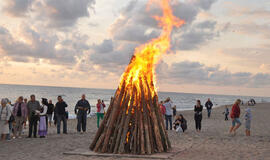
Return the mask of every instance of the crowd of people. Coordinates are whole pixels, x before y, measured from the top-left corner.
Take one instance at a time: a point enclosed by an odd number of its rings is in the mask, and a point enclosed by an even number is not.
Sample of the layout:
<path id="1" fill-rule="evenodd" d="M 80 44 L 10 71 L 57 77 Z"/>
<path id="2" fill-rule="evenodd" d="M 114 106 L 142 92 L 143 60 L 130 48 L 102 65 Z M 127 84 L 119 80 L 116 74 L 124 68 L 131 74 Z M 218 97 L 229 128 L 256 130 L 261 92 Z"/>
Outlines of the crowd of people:
<path id="1" fill-rule="evenodd" d="M 186 129 L 187 131 L 187 122 L 183 115 L 181 114 L 177 115 L 176 111 L 176 107 L 168 97 L 165 101 L 161 101 L 160 104 L 160 110 L 165 120 L 166 129 L 167 131 L 170 125 L 170 129 L 171 131 L 173 127 L 176 132 L 185 132 Z M 232 125 L 229 131 L 230 135 L 233 136 L 236 134 L 237 129 L 241 126 L 241 122 L 239 118 L 240 116 L 240 105 L 242 101 L 238 98 L 232 107 L 231 112 L 230 112 L 228 107 L 226 104 L 225 109 L 226 110 L 222 113 L 225 115 L 225 121 L 229 120 L 228 116 L 230 115 L 230 117 L 232 121 Z M 196 104 L 194 107 L 194 114 L 195 128 L 197 132 L 200 132 L 202 127 L 202 119 L 203 105 L 202 105 L 200 100 L 196 100 Z M 251 120 L 252 117 L 250 108 L 247 108 L 245 114 L 245 120 L 246 136 L 250 136 Z M 213 105 L 213 104 L 209 97 L 205 104 L 205 108 L 207 109 L 207 117 L 210 118 Z M 174 118 L 174 123 L 172 123 L 172 122 Z"/>
<path id="2" fill-rule="evenodd" d="M 62 96 L 57 96 L 57 103 L 54 105 L 50 99 L 49 102 L 46 98 L 42 98 L 41 103 L 35 99 L 35 95 L 31 95 L 29 101 L 21 96 L 20 96 L 13 105 L 6 97 L 1 100 L 0 115 L 0 128 L 1 140 L 21 138 L 24 129 L 28 120 L 29 127 L 28 138 L 37 137 L 38 134 L 40 138 L 45 138 L 48 132 L 48 127 L 51 127 L 53 122 L 57 129 L 57 134 L 61 134 L 61 124 L 63 124 L 63 134 L 67 134 L 67 125 L 68 113 L 66 109 L 69 105 L 63 100 Z M 166 130 L 173 129 L 178 132 L 184 132 L 188 129 L 187 121 L 182 114 L 177 115 L 176 107 L 169 97 L 164 101 L 160 101 L 160 110 L 165 122 Z M 87 116 L 91 111 L 91 107 L 84 93 L 76 104 L 74 110 L 77 120 L 77 132 L 82 133 L 86 132 L 87 120 Z M 232 120 L 232 125 L 229 132 L 232 136 L 236 134 L 237 129 L 241 126 L 241 122 L 239 118 L 240 114 L 240 107 L 241 101 L 239 98 L 232 107 L 231 112 L 229 112 L 228 106 L 225 106 L 225 110 L 223 113 L 225 116 L 225 121 L 229 120 L 228 115 Z M 194 114 L 195 128 L 197 132 L 200 132 L 202 127 L 202 118 L 203 106 L 200 100 L 197 100 L 194 109 Z M 102 99 L 98 99 L 96 104 L 97 112 L 97 128 L 99 128 L 100 122 L 104 117 L 106 105 Z M 247 108 L 245 113 L 246 135 L 250 136 L 251 117 L 251 112 L 250 108 Z M 210 118 L 213 105 L 212 101 L 208 99 L 205 104 L 208 118 Z"/>
<path id="3" fill-rule="evenodd" d="M 61 123 L 63 126 L 63 134 L 67 134 L 67 122 L 69 114 L 67 110 L 68 104 L 63 100 L 62 96 L 57 96 L 57 103 L 54 105 L 50 99 L 49 102 L 46 98 L 42 98 L 41 103 L 37 101 L 35 95 L 31 95 L 29 101 L 21 96 L 20 96 L 13 105 L 9 99 L 5 98 L 1 99 L 0 112 L 0 130 L 1 140 L 9 140 L 18 138 L 22 138 L 23 129 L 25 129 L 28 121 L 28 127 L 29 129 L 27 138 L 37 138 L 38 135 L 41 138 L 45 138 L 48 132 L 48 128 L 54 124 L 57 129 L 57 134 L 61 134 Z M 86 128 L 87 116 L 91 112 L 91 108 L 90 104 L 86 98 L 84 93 L 76 104 L 74 110 L 77 120 L 77 132 L 82 133 L 86 132 Z M 103 100 L 98 99 L 96 107 L 97 107 L 97 127 L 99 127 L 100 119 L 103 119 L 106 105 L 105 105 Z"/>

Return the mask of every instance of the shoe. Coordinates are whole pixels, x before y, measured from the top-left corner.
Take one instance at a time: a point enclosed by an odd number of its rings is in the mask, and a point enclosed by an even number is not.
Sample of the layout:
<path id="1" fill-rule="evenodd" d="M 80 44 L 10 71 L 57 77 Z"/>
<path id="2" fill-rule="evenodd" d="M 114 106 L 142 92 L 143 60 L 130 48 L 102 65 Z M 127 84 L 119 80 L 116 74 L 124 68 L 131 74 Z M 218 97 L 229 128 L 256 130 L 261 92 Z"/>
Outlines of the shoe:
<path id="1" fill-rule="evenodd" d="M 29 138 L 33 138 L 30 136 L 26 137 Z"/>

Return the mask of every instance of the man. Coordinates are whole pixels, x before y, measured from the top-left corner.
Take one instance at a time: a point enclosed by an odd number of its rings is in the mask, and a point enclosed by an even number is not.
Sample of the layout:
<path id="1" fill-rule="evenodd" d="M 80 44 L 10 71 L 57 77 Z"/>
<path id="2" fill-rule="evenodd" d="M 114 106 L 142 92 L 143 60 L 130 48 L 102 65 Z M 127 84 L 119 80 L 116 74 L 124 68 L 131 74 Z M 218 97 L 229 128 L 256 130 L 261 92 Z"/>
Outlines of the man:
<path id="1" fill-rule="evenodd" d="M 210 118 L 211 114 L 211 111 L 213 104 L 210 99 L 209 97 L 208 100 L 205 104 L 205 106 L 207 109 L 208 114 L 208 118 Z"/>
<path id="2" fill-rule="evenodd" d="M 61 122 L 62 120 L 63 122 L 63 133 L 66 134 L 67 134 L 67 122 L 66 113 L 65 109 L 68 105 L 63 101 L 62 96 L 58 96 L 58 101 L 55 106 L 56 107 L 55 112 L 57 120 L 57 134 L 60 134 Z"/>
<path id="3" fill-rule="evenodd" d="M 75 107 L 75 113 L 77 116 L 77 132 L 81 132 L 81 128 L 83 132 L 86 132 L 87 113 L 88 110 L 88 114 L 90 114 L 91 108 L 89 103 L 86 99 L 85 95 L 84 93 L 81 97 L 81 100 L 78 101 Z"/>
<path id="4" fill-rule="evenodd" d="M 39 118 L 37 114 L 36 115 L 36 110 L 40 110 L 41 108 L 40 103 L 35 99 L 35 95 L 31 95 L 30 97 L 30 101 L 27 104 L 28 115 L 29 125 L 29 133 L 28 138 L 31 138 L 32 137 L 32 133 L 34 134 L 34 138 L 36 138 L 37 130 L 37 123 Z M 33 132 L 33 128 L 34 126 L 34 130 Z"/>

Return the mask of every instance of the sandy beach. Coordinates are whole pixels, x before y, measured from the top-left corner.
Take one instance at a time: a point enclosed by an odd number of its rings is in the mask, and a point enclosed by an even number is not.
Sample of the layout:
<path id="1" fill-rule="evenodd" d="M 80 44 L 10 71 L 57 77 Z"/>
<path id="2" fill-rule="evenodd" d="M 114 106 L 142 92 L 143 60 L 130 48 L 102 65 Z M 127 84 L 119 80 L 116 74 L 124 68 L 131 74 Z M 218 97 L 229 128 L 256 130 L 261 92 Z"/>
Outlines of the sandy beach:
<path id="1" fill-rule="evenodd" d="M 213 109 L 211 118 L 209 120 L 206 115 L 206 110 L 203 111 L 202 132 L 200 133 L 195 132 L 195 124 L 193 116 L 193 111 L 183 111 L 181 112 L 187 120 L 188 124 L 188 130 L 183 134 L 176 133 L 175 131 L 168 131 L 169 137 L 171 142 L 174 147 L 181 148 L 183 151 L 173 157 L 173 159 L 190 160 L 194 160 L 203 159 L 207 160 L 211 159 L 218 160 L 224 160 L 228 159 L 237 160 L 270 160 L 270 125 L 267 123 L 270 122 L 270 103 L 262 103 L 255 106 L 251 106 L 253 117 L 251 125 L 251 137 L 245 137 L 244 114 L 244 110 L 247 106 L 241 106 L 241 120 L 242 124 L 235 137 L 230 137 L 228 131 L 232 121 L 224 121 L 224 115 L 221 113 L 224 111 L 224 107 L 220 107 Z M 96 118 L 94 117 L 87 120 L 87 133 L 83 134 L 78 134 L 76 131 L 76 120 L 68 120 L 68 135 L 56 135 L 56 127 L 49 127 L 49 134 L 45 139 L 35 138 L 29 139 L 25 138 L 17 139 L 10 141 L 0 142 L 0 160 L 36 160 L 40 159 L 45 160 L 70 160 L 75 159 L 79 160 L 92 159 L 114 159 L 112 158 L 87 157 L 81 156 L 71 156 L 63 155 L 64 152 L 71 151 L 78 149 L 87 149 L 97 130 L 96 125 Z"/>

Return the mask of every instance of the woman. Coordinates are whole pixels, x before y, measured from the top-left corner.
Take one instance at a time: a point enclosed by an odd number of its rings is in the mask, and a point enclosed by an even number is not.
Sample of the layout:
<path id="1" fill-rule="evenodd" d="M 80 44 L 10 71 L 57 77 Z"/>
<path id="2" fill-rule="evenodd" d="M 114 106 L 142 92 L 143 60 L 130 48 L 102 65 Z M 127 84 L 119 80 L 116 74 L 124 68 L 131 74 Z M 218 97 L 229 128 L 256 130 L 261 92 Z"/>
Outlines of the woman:
<path id="1" fill-rule="evenodd" d="M 200 100 L 197 100 L 197 103 L 194 107 L 194 115 L 195 123 L 196 131 L 199 132 L 201 131 L 201 126 L 202 114 L 203 106 L 201 104 Z"/>
<path id="2" fill-rule="evenodd" d="M 239 99 L 237 99 L 231 110 L 231 112 L 230 116 L 232 120 L 232 125 L 230 129 L 230 133 L 233 137 L 236 133 L 236 131 L 241 125 L 240 118 L 239 120 L 240 114 L 240 108 L 241 100 Z"/>
<path id="3" fill-rule="evenodd" d="M 27 108 L 27 104 L 23 102 L 23 98 L 24 97 L 20 96 L 17 101 L 17 102 L 14 106 L 13 110 L 13 114 L 15 118 L 15 122 L 14 135 L 15 138 L 21 138 L 22 128 L 23 130 L 23 125 L 26 121 L 27 119 L 27 115 L 28 111 Z"/>
<path id="4" fill-rule="evenodd" d="M 163 101 L 161 101 L 159 105 L 160 105 L 160 110 L 163 117 L 165 116 L 166 109 L 164 105 L 163 106 Z"/>
<path id="5" fill-rule="evenodd" d="M 36 110 L 36 112 L 40 117 L 40 119 L 38 129 L 38 133 L 40 137 L 41 138 L 45 138 L 45 137 L 47 134 L 47 126 L 46 119 L 48 107 L 47 106 L 48 104 L 47 99 L 43 98 L 42 99 L 42 104 L 41 111 Z"/>
<path id="6" fill-rule="evenodd" d="M 176 116 L 176 121 L 175 119 L 174 126 L 175 124 L 174 128 L 176 131 L 177 132 L 185 132 L 185 131 L 187 128 L 187 122 L 185 118 L 184 118 L 182 114 L 178 115 L 180 116 Z"/>
<path id="7" fill-rule="evenodd" d="M 98 99 L 98 102 L 96 106 L 97 106 L 97 128 L 99 128 L 99 124 L 100 118 L 103 119 L 104 115 L 104 108 L 107 106 L 103 103 L 102 103 L 100 99 Z"/>
<path id="8" fill-rule="evenodd" d="M 7 134 L 9 134 L 9 122 L 8 122 L 10 118 L 11 114 L 11 110 L 9 104 L 8 106 L 8 101 L 7 99 L 3 99 L 1 100 L 0 115 L 0 129 L 1 139 L 2 141 L 6 139 Z"/>

